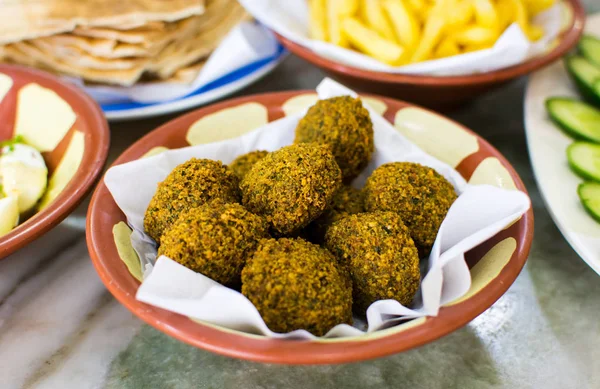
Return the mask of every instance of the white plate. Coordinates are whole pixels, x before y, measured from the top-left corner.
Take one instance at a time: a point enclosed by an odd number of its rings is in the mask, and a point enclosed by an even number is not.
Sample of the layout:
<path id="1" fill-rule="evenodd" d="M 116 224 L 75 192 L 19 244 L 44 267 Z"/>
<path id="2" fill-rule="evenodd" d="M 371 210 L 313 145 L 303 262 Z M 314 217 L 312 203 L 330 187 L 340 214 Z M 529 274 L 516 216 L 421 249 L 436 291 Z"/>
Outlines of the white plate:
<path id="1" fill-rule="evenodd" d="M 212 83 L 206 87 L 185 97 L 170 101 L 150 104 L 133 103 L 101 104 L 103 110 L 107 119 L 113 121 L 119 121 L 146 118 L 180 111 L 205 104 L 220 99 L 238 91 L 255 82 L 273 70 L 285 57 L 287 53 L 282 47 L 274 57 L 247 66 Z"/>
<path id="2" fill-rule="evenodd" d="M 543 198 L 554 221 L 566 239 L 574 249 L 590 267 L 600 274 L 600 224 L 591 218 L 583 208 L 577 194 L 577 186 L 583 181 L 569 169 L 566 157 L 566 148 L 574 141 L 549 120 L 544 103 L 547 98 L 557 96 L 580 97 L 569 78 L 561 60 L 553 65 L 534 74 L 530 78 L 525 97 L 525 126 L 530 157 L 536 179 Z M 589 17 L 586 23 L 586 32 L 600 36 L 600 13 Z"/>

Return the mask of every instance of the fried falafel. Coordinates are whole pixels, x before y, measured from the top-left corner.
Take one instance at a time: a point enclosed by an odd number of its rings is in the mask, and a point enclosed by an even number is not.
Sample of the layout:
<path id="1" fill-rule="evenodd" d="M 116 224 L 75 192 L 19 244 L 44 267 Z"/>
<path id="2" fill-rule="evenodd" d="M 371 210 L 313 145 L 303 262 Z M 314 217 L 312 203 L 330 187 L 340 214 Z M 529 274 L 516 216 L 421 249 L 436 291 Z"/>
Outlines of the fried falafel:
<path id="1" fill-rule="evenodd" d="M 375 212 L 350 215 L 336 222 L 326 231 L 325 247 L 338 258 L 341 264 L 347 266 L 352 279 L 354 306 L 356 311 L 364 314 L 365 310 L 375 301 L 385 299 L 394 299 L 406 306 L 410 305 L 420 284 L 420 274 L 418 253 L 407 227 L 403 224 L 399 215 L 394 212 Z"/>
<path id="2" fill-rule="evenodd" d="M 285 235 L 291 234 L 307 225 L 313 220 L 320 216 L 331 201 L 335 193 L 341 185 L 341 172 L 328 146 L 308 143 L 287 146 L 270 153 L 255 164 L 245 176 L 240 185 L 242 193 L 242 202 L 247 209 L 256 214 L 264 217 L 276 233 Z"/>
<path id="3" fill-rule="evenodd" d="M 183 212 L 162 237 L 158 255 L 165 255 L 173 260 L 222 284 L 230 286 L 239 284 L 242 269 L 246 262 L 247 258 L 253 254 L 260 240 L 268 237 L 268 228 L 266 222 L 261 218 L 251 213 L 238 203 L 225 203 L 221 200 L 215 200 L 198 207 Z"/>
<path id="4" fill-rule="evenodd" d="M 334 222 L 352 214 L 360 213 L 364 211 L 364 200 L 362 191 L 347 185 L 343 185 L 336 193 L 333 198 L 331 205 L 327 208 L 323 214 L 308 226 L 305 230 L 307 230 L 306 235 L 309 236 L 311 241 L 318 244 L 322 244 L 327 230 Z"/>
<path id="5" fill-rule="evenodd" d="M 226 202 L 240 202 L 239 181 L 235 174 L 225 165 L 218 161 L 192 158 L 186 162 L 177 166 L 158 186 L 156 191 L 147 208 L 144 219 L 144 228 L 150 237 L 159 243 L 164 232 L 178 217 L 182 211 L 199 206 L 213 199 L 220 199 Z"/>
<path id="6" fill-rule="evenodd" d="M 351 281 L 346 269 L 338 263 L 331 253 L 325 249 L 301 239 L 282 238 L 263 240 L 254 254 L 242 271 L 242 292 L 257 308 L 268 327 L 275 332 L 287 332 L 299 329 L 304 329 L 318 336 L 324 335 L 334 326 L 341 323 L 352 324 L 352 288 Z"/>
<path id="7" fill-rule="evenodd" d="M 360 99 L 347 96 L 340 96 L 319 101 L 310 108 L 307 113 L 299 122 L 296 129 L 295 143 L 306 143 L 311 142 L 330 145 L 334 156 L 342 172 L 343 181 L 347 183 L 359 175 L 369 162 L 374 149 L 374 136 L 373 127 L 368 110 L 364 108 Z"/>
<path id="8" fill-rule="evenodd" d="M 238 156 L 230 165 L 229 163 L 229 167 L 237 176 L 241 181 L 247 173 L 252 167 L 255 163 L 265 157 L 269 153 L 266 151 L 258 150 L 256 151 L 252 151 L 248 153 Z"/>
<path id="9" fill-rule="evenodd" d="M 428 255 L 435 240 L 440 226 L 457 195 L 451 183 L 433 169 L 416 163 L 404 162 L 395 162 L 382 165 L 376 169 L 368 179 L 364 188 L 365 196 L 365 211 L 391 211 L 399 213 L 403 221 L 409 229 L 421 257 Z"/>

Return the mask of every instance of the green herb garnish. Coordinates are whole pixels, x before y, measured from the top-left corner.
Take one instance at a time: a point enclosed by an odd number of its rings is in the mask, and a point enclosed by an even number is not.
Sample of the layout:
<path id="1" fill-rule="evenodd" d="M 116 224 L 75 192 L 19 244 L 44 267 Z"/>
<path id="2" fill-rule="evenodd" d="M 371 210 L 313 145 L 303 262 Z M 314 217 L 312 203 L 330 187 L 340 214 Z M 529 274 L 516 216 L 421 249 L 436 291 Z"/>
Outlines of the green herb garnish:
<path id="1" fill-rule="evenodd" d="M 3 149 L 4 147 L 8 147 L 10 152 L 14 151 L 14 145 L 17 144 L 26 144 L 24 137 L 20 135 L 18 135 L 14 137 L 14 138 L 0 142 L 0 149 Z"/>

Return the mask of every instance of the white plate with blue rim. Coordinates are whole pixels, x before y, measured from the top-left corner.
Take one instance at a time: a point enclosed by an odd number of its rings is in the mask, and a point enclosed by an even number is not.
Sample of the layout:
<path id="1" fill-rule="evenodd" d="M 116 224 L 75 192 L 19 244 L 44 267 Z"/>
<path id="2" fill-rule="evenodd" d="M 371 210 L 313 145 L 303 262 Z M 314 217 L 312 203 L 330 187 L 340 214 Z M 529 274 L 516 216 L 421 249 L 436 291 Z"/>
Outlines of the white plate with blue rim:
<path id="1" fill-rule="evenodd" d="M 130 88 L 99 86 L 82 86 L 99 103 L 108 120 L 114 121 L 140 119 L 177 112 L 202 105 L 225 97 L 255 82 L 273 70 L 285 57 L 287 52 L 270 31 L 258 24 L 246 22 L 233 29 L 209 58 L 198 78 L 191 86 L 170 84 L 136 85 Z"/>

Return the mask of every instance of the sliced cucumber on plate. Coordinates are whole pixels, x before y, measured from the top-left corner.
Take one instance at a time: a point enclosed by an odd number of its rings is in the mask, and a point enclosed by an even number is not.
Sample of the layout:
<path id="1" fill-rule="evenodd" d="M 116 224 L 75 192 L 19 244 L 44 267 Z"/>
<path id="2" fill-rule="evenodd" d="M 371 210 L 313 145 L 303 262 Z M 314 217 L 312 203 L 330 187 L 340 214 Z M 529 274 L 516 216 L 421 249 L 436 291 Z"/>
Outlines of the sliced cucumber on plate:
<path id="1" fill-rule="evenodd" d="M 566 58 L 565 64 L 568 71 L 584 97 L 595 105 L 600 105 L 600 68 L 581 56 L 576 55 Z"/>
<path id="2" fill-rule="evenodd" d="M 592 143 L 579 141 L 571 144 L 567 149 L 567 156 L 569 164 L 573 171 L 574 171 L 583 178 L 588 180 L 599 181 L 600 183 L 600 145 Z"/>
<path id="3" fill-rule="evenodd" d="M 590 215 L 595 219 L 600 222 L 600 183 L 594 182 L 584 182 L 578 186 L 578 194 L 580 199 L 583 206 Z"/>
<path id="4" fill-rule="evenodd" d="M 591 62 L 597 66 L 600 66 L 600 39 L 590 35 L 584 35 L 581 39 L 578 45 L 578 49 L 587 60 Z"/>
<path id="5" fill-rule="evenodd" d="M 594 142 L 600 143 L 600 111 L 592 106 L 572 98 L 558 97 L 554 97 L 546 100 L 546 107 L 552 120 L 562 128 L 566 132 L 575 137 Z"/>

